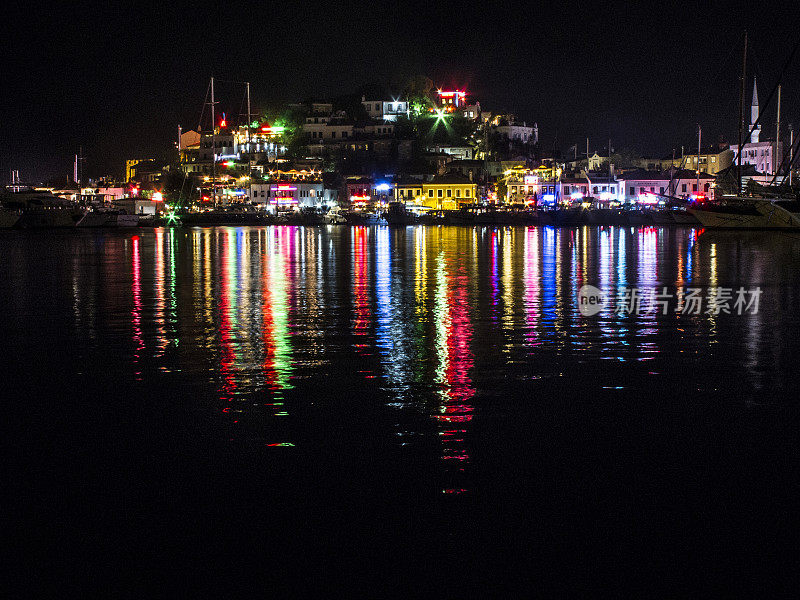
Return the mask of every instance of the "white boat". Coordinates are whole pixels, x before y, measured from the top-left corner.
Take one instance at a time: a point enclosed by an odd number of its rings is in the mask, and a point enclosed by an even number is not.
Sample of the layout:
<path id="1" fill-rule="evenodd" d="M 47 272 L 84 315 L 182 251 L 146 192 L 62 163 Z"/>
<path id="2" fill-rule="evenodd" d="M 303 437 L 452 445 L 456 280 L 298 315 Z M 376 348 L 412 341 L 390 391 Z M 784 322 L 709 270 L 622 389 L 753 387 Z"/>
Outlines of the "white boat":
<path id="1" fill-rule="evenodd" d="M 82 228 L 87 227 L 93 228 L 98 227 L 131 227 L 138 226 L 139 222 L 139 216 L 127 214 L 121 211 L 113 210 L 93 210 L 85 214 L 75 225 Z"/>
<path id="2" fill-rule="evenodd" d="M 121 212 L 116 214 L 116 226 L 121 227 L 134 227 L 139 225 L 139 215 L 134 215 L 122 213 Z"/>
<path id="3" fill-rule="evenodd" d="M 764 229 L 800 229 L 800 202 L 788 200 L 749 198 L 733 198 L 722 204 L 687 209 L 700 223 L 704 228 Z"/>

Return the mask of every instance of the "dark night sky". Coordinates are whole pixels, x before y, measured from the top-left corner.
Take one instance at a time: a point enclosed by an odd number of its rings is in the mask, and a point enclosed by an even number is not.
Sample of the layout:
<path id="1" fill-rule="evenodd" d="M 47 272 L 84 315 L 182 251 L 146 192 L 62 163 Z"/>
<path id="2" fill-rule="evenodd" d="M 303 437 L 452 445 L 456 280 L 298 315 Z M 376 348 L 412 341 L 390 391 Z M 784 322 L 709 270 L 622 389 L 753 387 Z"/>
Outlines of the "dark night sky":
<path id="1" fill-rule="evenodd" d="M 9 168 L 19 169 L 24 180 L 37 181 L 72 172 L 72 157 L 80 144 L 85 148 L 87 175 L 122 174 L 125 157 L 164 156 L 176 136 L 177 126 L 195 127 L 211 73 L 220 79 L 251 81 L 254 108 L 265 102 L 290 101 L 348 93 L 363 84 L 394 79 L 398 73 L 425 73 L 439 85 L 464 85 L 487 111 L 510 110 L 526 121 L 538 121 L 543 145 L 550 147 L 556 134 L 562 150 L 577 142 L 583 149 L 586 135 L 598 149 L 610 137 L 615 145 L 664 155 L 682 144 L 696 145 L 696 123 L 703 124 L 704 141 L 735 140 L 742 31 L 746 26 L 750 34 L 749 76 L 757 75 L 763 104 L 798 34 L 798 9 L 772 3 L 748 4 L 756 9 L 739 11 L 734 3 L 670 4 L 508 4 L 422 3 L 415 5 L 374 2 L 362 5 L 260 2 L 196 3 L 184 6 L 171 2 L 155 8 L 135 5 L 91 7 L 77 3 L 41 7 L 21 3 L 5 15 L 0 131 L 0 180 L 7 180 Z M 783 122 L 800 123 L 800 55 L 783 80 Z M 242 88 L 220 83 L 219 98 L 233 113 L 241 105 Z M 770 136 L 774 135 L 775 103 L 763 123 Z"/>

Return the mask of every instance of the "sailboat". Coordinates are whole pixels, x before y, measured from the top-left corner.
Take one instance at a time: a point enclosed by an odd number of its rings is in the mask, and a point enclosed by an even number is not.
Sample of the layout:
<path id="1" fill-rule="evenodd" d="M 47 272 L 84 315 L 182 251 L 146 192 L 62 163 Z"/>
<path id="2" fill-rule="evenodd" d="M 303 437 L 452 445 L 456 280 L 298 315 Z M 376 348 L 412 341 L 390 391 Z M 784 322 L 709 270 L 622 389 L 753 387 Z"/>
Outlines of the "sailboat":
<path id="1" fill-rule="evenodd" d="M 800 229 L 800 199 L 742 197 L 737 195 L 733 197 L 725 197 L 722 202 L 706 203 L 687 209 L 705 228 L 766 229 L 793 230 Z M 741 191 L 741 160 L 744 143 L 742 139 L 744 102 L 744 90 L 746 70 L 747 36 L 745 31 L 740 97 L 739 142 L 737 154 L 738 166 L 737 187 Z M 749 140 L 752 133 L 759 125 L 762 115 L 757 115 L 746 138 Z M 780 122 L 780 99 L 778 105 L 778 122 Z M 788 166 L 789 172 L 793 167 L 794 157 Z M 776 166 L 776 177 L 782 166 Z M 789 57 L 794 56 L 797 45 Z M 788 60 L 784 72 L 788 65 Z"/>

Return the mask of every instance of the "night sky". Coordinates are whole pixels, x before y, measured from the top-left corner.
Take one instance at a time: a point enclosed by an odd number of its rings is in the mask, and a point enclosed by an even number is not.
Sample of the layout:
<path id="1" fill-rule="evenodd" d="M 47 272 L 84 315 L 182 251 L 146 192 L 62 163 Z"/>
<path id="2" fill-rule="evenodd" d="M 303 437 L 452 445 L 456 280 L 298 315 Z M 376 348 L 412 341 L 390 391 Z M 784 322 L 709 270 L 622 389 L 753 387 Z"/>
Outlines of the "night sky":
<path id="1" fill-rule="evenodd" d="M 747 99 L 752 94 L 752 74 L 757 75 L 762 105 L 798 35 L 798 10 L 774 3 L 758 3 L 753 10 L 738 11 L 734 3 L 632 5 L 540 3 L 479 4 L 426 2 L 414 5 L 374 2 L 365 5 L 201 2 L 186 5 L 89 7 L 85 4 L 34 6 L 20 3 L 4 15 L 2 109 L 0 124 L 0 180 L 6 181 L 13 167 L 30 183 L 71 174 L 73 154 L 83 145 L 88 176 L 122 175 L 126 157 L 166 157 L 180 126 L 196 128 L 210 74 L 222 80 L 250 80 L 254 108 L 266 103 L 318 99 L 351 92 L 364 84 L 389 82 L 404 74 L 425 74 L 439 86 L 463 85 L 487 111 L 512 111 L 522 120 L 538 122 L 542 145 L 551 149 L 555 135 L 562 151 L 577 143 L 582 150 L 588 135 L 592 148 L 605 146 L 610 137 L 615 148 L 629 147 L 644 153 L 667 154 L 675 147 L 696 145 L 696 123 L 702 123 L 704 142 L 736 141 L 742 30 L 747 27 L 750 38 Z M 782 122 L 800 124 L 800 55 L 783 80 Z M 218 96 L 228 114 L 238 112 L 243 96 L 243 86 L 219 83 Z M 765 118 L 762 140 L 775 135 L 775 103 Z"/>

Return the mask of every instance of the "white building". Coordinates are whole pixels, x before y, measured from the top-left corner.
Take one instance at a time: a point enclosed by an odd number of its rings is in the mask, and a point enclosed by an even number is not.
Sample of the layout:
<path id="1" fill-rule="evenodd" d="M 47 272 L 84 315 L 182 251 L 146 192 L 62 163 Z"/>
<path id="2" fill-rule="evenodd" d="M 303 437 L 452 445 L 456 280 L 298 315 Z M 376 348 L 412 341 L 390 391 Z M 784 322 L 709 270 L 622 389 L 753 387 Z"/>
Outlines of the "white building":
<path id="1" fill-rule="evenodd" d="M 470 146 L 433 145 L 427 147 L 427 151 L 430 152 L 447 154 L 461 160 L 472 160 L 474 153 L 474 149 Z"/>
<path id="2" fill-rule="evenodd" d="M 399 115 L 408 115 L 409 106 L 407 101 L 390 100 L 392 101 L 372 100 L 368 101 L 362 96 L 362 103 L 369 117 L 376 120 L 395 121 Z"/>
<path id="3" fill-rule="evenodd" d="M 336 204 L 338 193 L 333 189 L 325 188 L 322 182 L 295 181 L 287 182 L 254 184 L 250 185 L 250 202 L 258 204 L 273 212 L 277 209 L 284 210 L 298 208 L 321 208 L 325 206 L 330 207 Z"/>
<path id="4" fill-rule="evenodd" d="M 538 143 L 538 126 L 535 122 L 532 127 L 528 127 L 524 122 L 520 124 L 501 125 L 496 127 L 495 130 L 503 139 L 529 144 L 534 144 Z"/>

